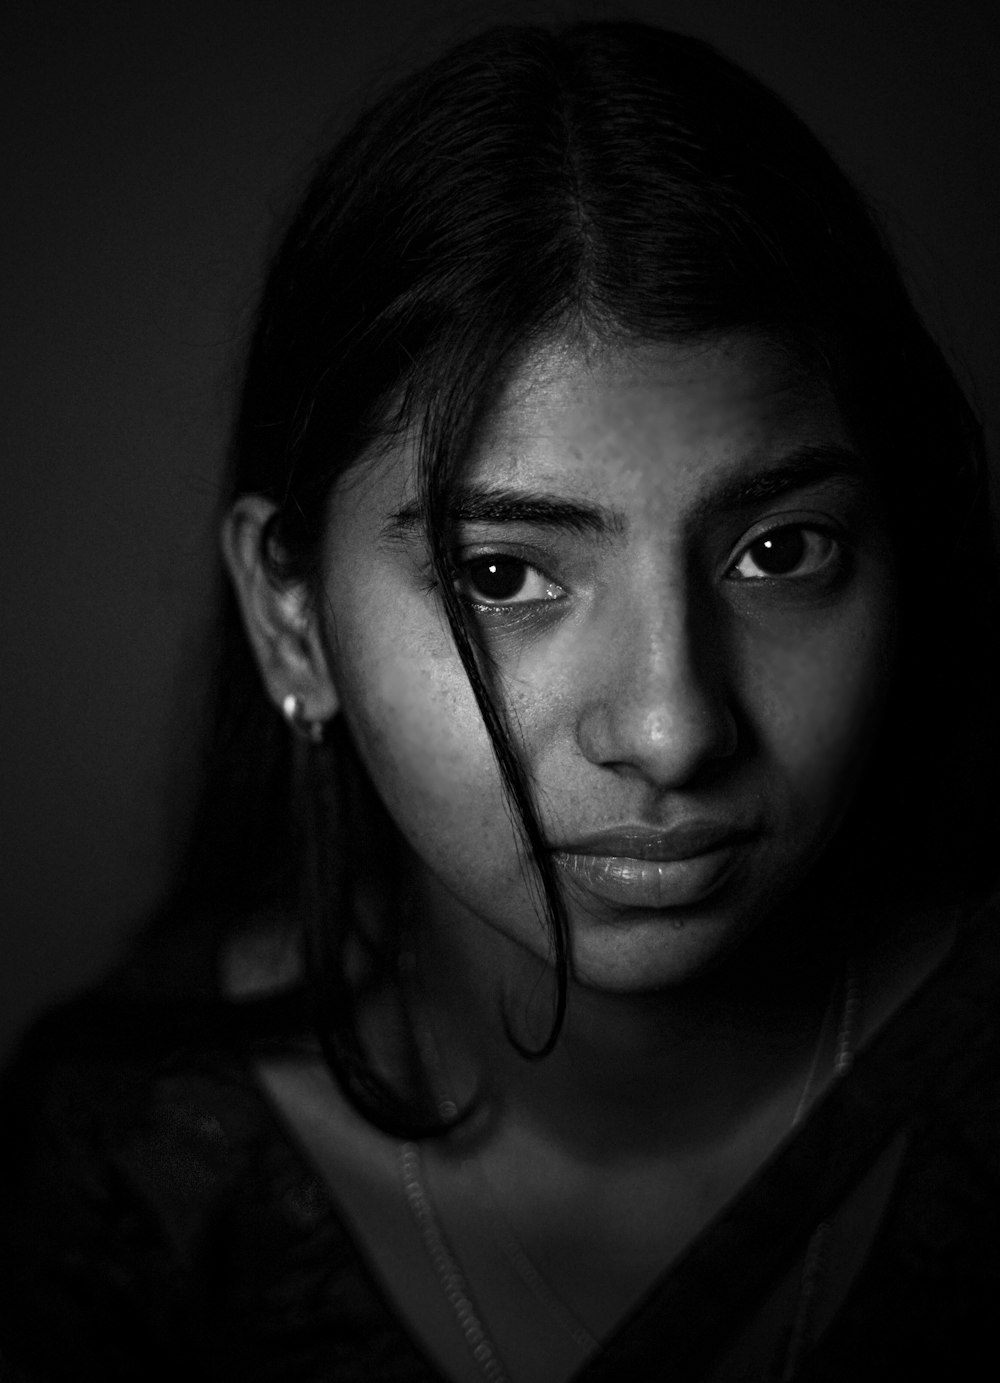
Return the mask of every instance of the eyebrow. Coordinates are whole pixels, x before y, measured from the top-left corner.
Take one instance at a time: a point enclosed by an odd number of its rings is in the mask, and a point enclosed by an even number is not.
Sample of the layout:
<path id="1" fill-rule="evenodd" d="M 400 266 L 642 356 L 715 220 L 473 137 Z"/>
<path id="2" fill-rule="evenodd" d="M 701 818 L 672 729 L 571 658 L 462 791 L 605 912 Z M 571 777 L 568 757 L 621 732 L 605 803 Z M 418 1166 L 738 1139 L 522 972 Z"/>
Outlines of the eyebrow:
<path id="1" fill-rule="evenodd" d="M 689 521 L 695 524 L 720 512 L 750 509 L 793 492 L 833 481 L 848 481 L 857 486 L 870 477 L 871 471 L 862 455 L 850 448 L 834 444 L 801 446 L 793 451 L 776 464 L 758 469 L 749 467 L 723 479 L 695 502 L 689 514 Z"/>
<path id="2" fill-rule="evenodd" d="M 603 537 L 626 531 L 627 520 L 621 512 L 591 502 L 570 501 L 556 495 L 505 488 L 462 485 L 449 497 L 448 518 L 452 524 L 519 524 Z M 389 538 L 404 536 L 423 524 L 423 507 L 418 500 L 404 506 L 391 516 L 383 528 L 383 536 Z"/>
<path id="3" fill-rule="evenodd" d="M 693 525 L 720 512 L 753 508 L 788 493 L 833 480 L 861 481 L 869 471 L 861 455 L 846 447 L 831 444 L 799 447 L 775 465 L 758 468 L 749 466 L 721 480 L 695 502 L 686 518 Z M 450 524 L 519 524 L 605 538 L 625 533 L 629 519 L 619 510 L 587 501 L 570 501 L 552 494 L 499 487 L 486 487 L 462 484 L 449 497 L 447 516 Z M 381 531 L 384 539 L 402 538 L 423 526 L 423 506 L 418 499 L 403 506 L 388 518 Z"/>

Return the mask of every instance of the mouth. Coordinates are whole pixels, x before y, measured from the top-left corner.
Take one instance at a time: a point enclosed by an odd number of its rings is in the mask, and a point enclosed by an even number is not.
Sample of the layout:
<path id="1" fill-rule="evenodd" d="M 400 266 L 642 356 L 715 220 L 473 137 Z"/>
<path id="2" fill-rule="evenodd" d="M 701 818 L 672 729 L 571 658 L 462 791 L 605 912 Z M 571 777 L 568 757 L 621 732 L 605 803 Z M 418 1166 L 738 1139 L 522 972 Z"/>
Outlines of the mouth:
<path id="1" fill-rule="evenodd" d="M 679 824 L 666 830 L 634 826 L 617 828 L 554 847 L 553 857 L 562 874 L 601 901 L 614 905 L 648 909 L 666 909 L 690 906 L 702 902 L 720 889 L 731 876 L 757 832 L 731 823 L 699 820 Z"/>

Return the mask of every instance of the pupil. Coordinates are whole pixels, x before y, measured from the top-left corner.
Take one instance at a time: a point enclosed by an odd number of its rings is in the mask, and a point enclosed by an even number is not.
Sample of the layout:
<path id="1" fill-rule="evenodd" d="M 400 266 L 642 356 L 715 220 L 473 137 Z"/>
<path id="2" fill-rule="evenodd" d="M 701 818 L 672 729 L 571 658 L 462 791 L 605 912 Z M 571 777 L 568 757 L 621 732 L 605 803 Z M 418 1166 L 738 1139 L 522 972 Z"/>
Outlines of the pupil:
<path id="1" fill-rule="evenodd" d="M 754 562 L 763 570 L 772 575 L 786 574 L 800 565 L 805 556 L 806 546 L 805 537 L 801 529 L 789 528 L 770 535 L 754 544 L 751 551 Z"/>
<path id="2" fill-rule="evenodd" d="M 509 599 L 518 594 L 524 583 L 524 563 L 512 558 L 488 558 L 473 562 L 468 569 L 470 583 L 478 594 L 490 600 L 502 600 Z"/>

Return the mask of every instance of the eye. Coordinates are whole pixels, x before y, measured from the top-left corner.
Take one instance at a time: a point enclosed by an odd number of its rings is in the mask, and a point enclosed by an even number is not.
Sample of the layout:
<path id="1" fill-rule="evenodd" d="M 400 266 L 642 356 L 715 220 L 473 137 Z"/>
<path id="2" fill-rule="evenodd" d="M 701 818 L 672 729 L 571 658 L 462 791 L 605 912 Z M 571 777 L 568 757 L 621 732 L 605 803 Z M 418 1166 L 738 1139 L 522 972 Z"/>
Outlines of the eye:
<path id="1" fill-rule="evenodd" d="M 818 529 L 802 525 L 787 525 L 762 534 L 744 549 L 739 559 L 731 569 L 730 575 L 738 579 L 754 580 L 783 578 L 796 579 L 817 575 L 837 560 L 841 553 L 841 546 L 833 536 Z"/>
<path id="2" fill-rule="evenodd" d="M 454 585 L 459 595 L 473 605 L 498 608 L 560 599 L 565 594 L 561 587 L 523 559 L 503 554 L 487 554 L 456 563 L 458 571 Z"/>

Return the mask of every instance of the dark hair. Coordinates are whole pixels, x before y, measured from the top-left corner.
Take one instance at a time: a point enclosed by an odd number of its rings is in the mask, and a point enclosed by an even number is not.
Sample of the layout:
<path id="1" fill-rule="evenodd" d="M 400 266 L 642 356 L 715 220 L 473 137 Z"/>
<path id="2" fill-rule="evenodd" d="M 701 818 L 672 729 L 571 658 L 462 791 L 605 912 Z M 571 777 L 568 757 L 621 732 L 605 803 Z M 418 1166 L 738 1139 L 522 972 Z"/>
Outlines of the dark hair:
<path id="1" fill-rule="evenodd" d="M 859 852 L 875 839 L 881 862 L 904 871 L 927 855 L 926 816 L 934 812 L 935 868 L 944 881 L 981 867 L 985 764 L 993 579 L 979 431 L 953 375 L 913 309 L 890 255 L 864 203 L 811 133 L 774 95 L 703 42 L 638 23 L 582 23 L 563 28 L 497 28 L 468 41 L 388 91 L 322 161 L 271 265 L 250 349 L 234 436 L 229 504 L 238 493 L 259 493 L 277 505 L 264 544 L 274 579 L 314 583 L 330 486 L 349 466 L 407 428 L 420 438 L 425 520 L 455 641 L 482 710 L 549 916 L 558 987 L 553 1042 L 566 993 L 565 923 L 522 769 L 487 663 L 448 580 L 445 500 L 448 486 L 503 381 L 531 347 L 561 336 L 600 342 L 694 341 L 747 330 L 786 342 L 830 380 L 881 479 L 903 576 L 897 692 L 852 830 Z M 302 918 L 324 1050 L 349 1094 L 386 1127 L 414 1127 L 414 1109 L 376 1076 L 358 1033 L 359 990 L 391 975 L 391 950 L 379 935 L 361 936 L 356 891 L 370 874 L 363 847 L 378 834 L 380 859 L 396 838 L 339 723 L 320 750 L 295 743 L 262 691 L 231 595 L 225 595 L 213 744 L 201 806 L 173 910 L 196 907 L 230 919 L 272 905 Z M 398 917 L 399 873 L 384 884 L 383 911 Z M 361 978 L 345 959 L 352 948 L 370 962 Z M 351 836 L 352 848 L 332 851 L 322 843 Z"/>

